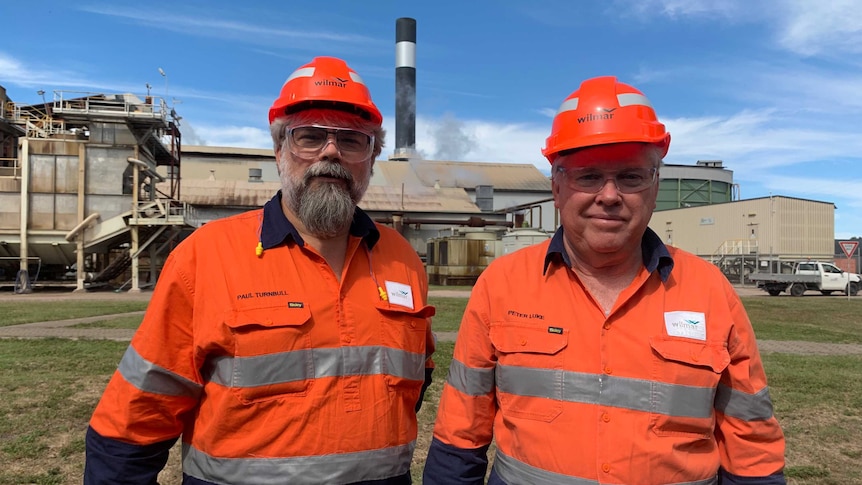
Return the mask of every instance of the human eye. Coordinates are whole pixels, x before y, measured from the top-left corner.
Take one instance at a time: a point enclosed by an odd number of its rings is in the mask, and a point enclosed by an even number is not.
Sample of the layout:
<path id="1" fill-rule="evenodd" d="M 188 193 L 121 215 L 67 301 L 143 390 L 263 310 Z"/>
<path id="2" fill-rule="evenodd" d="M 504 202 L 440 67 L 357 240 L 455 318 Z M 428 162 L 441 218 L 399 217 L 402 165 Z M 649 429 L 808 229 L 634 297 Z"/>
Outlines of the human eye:
<path id="1" fill-rule="evenodd" d="M 600 173 L 595 171 L 590 171 L 572 170 L 569 175 L 571 180 L 581 186 L 592 186 L 604 180 L 604 176 Z"/>
<path id="2" fill-rule="evenodd" d="M 339 147 L 348 151 L 362 151 L 366 149 L 369 141 L 368 136 L 363 133 L 355 131 L 343 131 L 338 134 Z"/>
<path id="3" fill-rule="evenodd" d="M 310 148 L 319 146 L 326 139 L 327 135 L 326 131 L 318 128 L 310 127 L 302 127 L 294 130 L 293 133 L 293 140 L 298 146 Z"/>
<path id="4" fill-rule="evenodd" d="M 649 181 L 649 174 L 647 170 L 629 170 L 621 172 L 616 176 L 616 180 L 622 185 L 630 187 L 638 187 Z"/>

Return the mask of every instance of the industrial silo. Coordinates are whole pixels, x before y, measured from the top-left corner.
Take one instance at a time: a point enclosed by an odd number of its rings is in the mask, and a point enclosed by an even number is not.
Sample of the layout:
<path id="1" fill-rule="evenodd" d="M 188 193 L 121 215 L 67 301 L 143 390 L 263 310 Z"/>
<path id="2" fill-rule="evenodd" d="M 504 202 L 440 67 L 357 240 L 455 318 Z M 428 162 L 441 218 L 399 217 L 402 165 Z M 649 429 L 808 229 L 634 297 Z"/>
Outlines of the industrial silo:
<path id="1" fill-rule="evenodd" d="M 688 207 L 692 207 L 727 202 L 739 199 L 739 195 L 733 182 L 733 171 L 723 168 L 721 160 L 699 160 L 696 165 L 680 165 L 664 164 L 660 170 L 660 180 L 656 211 Z"/>

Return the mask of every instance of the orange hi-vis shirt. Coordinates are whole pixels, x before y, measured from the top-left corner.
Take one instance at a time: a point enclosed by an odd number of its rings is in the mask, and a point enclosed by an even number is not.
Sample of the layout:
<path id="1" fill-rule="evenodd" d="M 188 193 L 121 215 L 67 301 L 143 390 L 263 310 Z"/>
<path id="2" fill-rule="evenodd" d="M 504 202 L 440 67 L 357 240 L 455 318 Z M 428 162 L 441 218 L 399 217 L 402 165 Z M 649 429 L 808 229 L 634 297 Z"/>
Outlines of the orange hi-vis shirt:
<path id="1" fill-rule="evenodd" d="M 280 209 L 280 193 L 262 209 L 205 224 L 179 245 L 168 258 L 142 322 L 92 417 L 91 426 L 99 439 L 111 439 L 142 447 L 183 437 L 183 474 L 199 481 L 236 484 L 287 483 L 296 484 L 349 483 L 387 479 L 408 473 L 417 435 L 416 407 L 435 348 L 429 322 L 435 308 L 427 305 L 427 278 L 418 254 L 402 236 L 390 228 L 376 224 L 357 208 L 342 274 L 338 279 L 322 256 L 303 243 Z M 254 250 L 260 240 L 265 250 L 259 258 Z"/>
<path id="2" fill-rule="evenodd" d="M 648 229 L 643 242 L 644 266 L 607 315 L 569 267 L 560 229 L 553 239 L 496 259 L 480 276 L 463 316 L 447 380 L 442 395 L 424 479 L 430 484 L 480 483 L 488 460 L 483 455 L 493 436 L 497 447 L 490 483 L 545 485 L 570 484 L 716 484 L 720 473 L 782 481 L 785 440 L 773 413 L 764 372 L 749 319 L 733 287 L 714 265 L 679 249 L 665 247 L 656 234 Z M 478 475 L 477 481 L 465 480 L 466 475 Z"/>

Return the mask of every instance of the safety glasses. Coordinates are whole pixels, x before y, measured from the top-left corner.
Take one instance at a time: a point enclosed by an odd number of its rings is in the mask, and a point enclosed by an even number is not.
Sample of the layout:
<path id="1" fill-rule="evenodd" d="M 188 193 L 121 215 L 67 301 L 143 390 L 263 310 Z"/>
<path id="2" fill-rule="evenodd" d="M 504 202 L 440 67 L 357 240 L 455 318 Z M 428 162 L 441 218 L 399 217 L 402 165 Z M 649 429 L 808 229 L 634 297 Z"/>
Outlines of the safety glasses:
<path id="1" fill-rule="evenodd" d="M 655 181 L 657 168 L 628 168 L 615 172 L 607 172 L 589 167 L 571 167 L 557 166 L 554 175 L 556 180 L 563 182 L 566 186 L 572 190 L 591 194 L 595 194 L 601 191 L 609 180 L 613 181 L 617 190 L 625 194 L 631 194 L 640 192 L 651 186 Z"/>
<path id="2" fill-rule="evenodd" d="M 301 126 L 289 127 L 286 132 L 291 154 L 303 159 L 311 159 L 318 155 L 332 139 L 344 162 L 351 163 L 359 163 L 367 160 L 372 153 L 374 142 L 374 135 L 352 129 L 318 125 Z"/>

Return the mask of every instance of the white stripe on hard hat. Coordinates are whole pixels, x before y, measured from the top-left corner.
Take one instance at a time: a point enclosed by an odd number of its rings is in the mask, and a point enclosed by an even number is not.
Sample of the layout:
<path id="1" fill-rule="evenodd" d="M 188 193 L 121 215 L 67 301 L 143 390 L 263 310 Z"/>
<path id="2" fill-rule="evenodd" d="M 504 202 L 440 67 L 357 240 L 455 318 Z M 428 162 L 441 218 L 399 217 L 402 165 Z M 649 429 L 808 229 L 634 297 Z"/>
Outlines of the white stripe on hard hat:
<path id="1" fill-rule="evenodd" d="M 311 77 L 314 75 L 315 69 L 314 67 L 305 67 L 295 70 L 289 77 L 285 82 L 285 85 L 291 81 L 297 78 L 304 77 Z M 365 85 L 365 84 L 361 77 L 355 72 L 351 70 L 349 73 L 351 80 L 359 84 Z"/>
<path id="2" fill-rule="evenodd" d="M 315 69 L 312 67 L 305 67 L 295 70 L 289 77 L 284 84 L 286 84 L 293 80 L 297 78 L 304 77 L 312 77 L 314 73 Z"/>
<path id="3" fill-rule="evenodd" d="M 567 111 L 572 111 L 577 110 L 578 104 L 578 98 L 573 98 L 565 100 L 559 108 L 557 114 Z"/>
<path id="4" fill-rule="evenodd" d="M 642 95 L 634 93 L 617 94 L 618 103 L 620 107 L 635 105 L 640 105 L 647 106 L 651 108 L 653 107 L 648 99 Z M 565 100 L 557 111 L 557 115 L 563 112 L 577 110 L 579 98 L 578 97 Z"/>
<path id="5" fill-rule="evenodd" d="M 651 108 L 653 107 L 648 99 L 644 96 L 640 94 L 632 93 L 626 93 L 622 94 L 617 95 L 618 102 L 620 106 L 638 105 L 642 105 L 647 106 Z"/>

